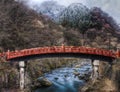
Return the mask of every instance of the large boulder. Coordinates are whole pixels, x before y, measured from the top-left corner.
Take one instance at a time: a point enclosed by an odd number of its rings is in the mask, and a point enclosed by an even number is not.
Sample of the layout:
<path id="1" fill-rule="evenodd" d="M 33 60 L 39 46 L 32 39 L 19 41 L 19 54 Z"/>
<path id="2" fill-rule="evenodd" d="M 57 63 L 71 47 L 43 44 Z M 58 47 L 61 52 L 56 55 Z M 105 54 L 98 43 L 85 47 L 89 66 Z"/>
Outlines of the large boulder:
<path id="1" fill-rule="evenodd" d="M 48 78 L 40 77 L 42 78 L 38 78 L 34 83 L 35 88 L 44 87 L 48 87 L 52 85 L 52 82 L 47 79 Z"/>
<path id="2" fill-rule="evenodd" d="M 76 67 L 74 68 L 79 68 L 83 65 L 79 64 L 74 66 Z"/>
<path id="3" fill-rule="evenodd" d="M 81 80 L 85 80 L 85 76 L 84 75 L 80 75 L 77 77 Z"/>
<path id="4" fill-rule="evenodd" d="M 75 77 L 80 75 L 80 73 L 76 71 L 73 72 L 73 73 Z"/>
<path id="5" fill-rule="evenodd" d="M 81 80 L 83 80 L 88 81 L 90 77 L 90 73 L 85 73 L 87 74 L 80 75 L 77 77 Z"/>

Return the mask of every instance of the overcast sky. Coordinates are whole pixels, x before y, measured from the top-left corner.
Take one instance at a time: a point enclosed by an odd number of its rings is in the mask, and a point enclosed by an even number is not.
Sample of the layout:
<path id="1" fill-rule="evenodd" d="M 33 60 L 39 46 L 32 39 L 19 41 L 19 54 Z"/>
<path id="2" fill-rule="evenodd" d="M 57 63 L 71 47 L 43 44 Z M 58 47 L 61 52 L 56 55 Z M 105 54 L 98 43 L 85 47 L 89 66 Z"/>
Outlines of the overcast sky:
<path id="1" fill-rule="evenodd" d="M 45 1 L 57 1 L 59 4 L 67 6 L 73 3 L 84 3 L 86 1 L 84 0 L 25 0 L 28 1 L 29 4 L 39 4 Z"/>
<path id="2" fill-rule="evenodd" d="M 118 23 L 120 24 L 120 0 L 58 0 L 54 0 L 55 1 L 57 1 L 59 4 L 67 6 L 73 3 L 83 3 L 81 4 L 85 5 L 90 8 L 91 7 L 96 6 L 102 8 L 102 10 L 103 10 L 110 14 L 110 16 L 112 16 L 117 22 Z M 45 1 L 49 0 L 44 0 L 26 0 L 27 2 L 30 6 L 34 5 L 38 5 Z M 53 0 L 50 0 L 49 1 L 53 1 Z"/>

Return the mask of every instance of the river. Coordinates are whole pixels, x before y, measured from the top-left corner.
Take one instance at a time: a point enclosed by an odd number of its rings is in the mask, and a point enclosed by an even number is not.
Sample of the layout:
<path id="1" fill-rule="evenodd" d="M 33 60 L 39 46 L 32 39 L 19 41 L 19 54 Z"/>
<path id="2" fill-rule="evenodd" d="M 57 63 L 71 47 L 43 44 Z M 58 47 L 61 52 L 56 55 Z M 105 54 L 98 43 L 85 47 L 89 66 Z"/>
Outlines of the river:
<path id="1" fill-rule="evenodd" d="M 80 75 L 84 75 L 86 73 L 91 71 L 92 69 L 91 70 L 91 65 L 92 64 L 88 63 L 83 65 L 79 68 L 75 68 L 73 65 L 73 67 L 69 67 L 59 68 L 54 70 L 49 73 L 45 73 L 43 77 L 44 77 L 50 80 L 51 82 L 52 80 L 53 85 L 49 87 L 41 88 L 36 89 L 35 92 L 78 92 L 79 88 L 85 84 L 85 81 L 80 79 L 73 74 L 76 70 L 78 73 L 79 71 Z"/>

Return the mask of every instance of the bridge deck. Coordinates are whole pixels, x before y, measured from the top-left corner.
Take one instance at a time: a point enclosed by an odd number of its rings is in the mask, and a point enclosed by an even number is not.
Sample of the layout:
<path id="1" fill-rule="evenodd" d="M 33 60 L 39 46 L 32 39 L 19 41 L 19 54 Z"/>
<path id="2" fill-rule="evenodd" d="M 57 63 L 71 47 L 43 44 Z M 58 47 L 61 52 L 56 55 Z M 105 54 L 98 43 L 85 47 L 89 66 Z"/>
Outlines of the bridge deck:
<path id="1" fill-rule="evenodd" d="M 10 60 L 16 58 L 26 57 L 34 55 L 38 55 L 49 54 L 53 54 L 64 53 L 62 54 L 67 53 L 77 53 L 89 55 L 97 55 L 113 58 L 119 58 L 120 56 L 120 51 L 115 51 L 117 52 L 109 50 L 108 50 L 97 48 L 86 47 L 74 46 L 53 46 L 51 47 L 42 47 L 27 49 L 22 50 L 10 51 L 2 53 L 0 53 L 1 58 L 2 57 L 6 57 L 7 60 Z"/>

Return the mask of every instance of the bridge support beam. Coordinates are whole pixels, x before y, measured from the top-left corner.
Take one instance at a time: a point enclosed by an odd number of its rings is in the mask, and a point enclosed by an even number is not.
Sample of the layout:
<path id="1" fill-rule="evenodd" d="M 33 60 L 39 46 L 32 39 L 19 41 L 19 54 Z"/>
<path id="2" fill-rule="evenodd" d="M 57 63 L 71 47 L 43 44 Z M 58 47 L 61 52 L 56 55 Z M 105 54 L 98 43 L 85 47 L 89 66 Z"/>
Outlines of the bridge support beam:
<path id="1" fill-rule="evenodd" d="M 93 67 L 92 75 L 91 76 L 93 80 L 100 78 L 99 77 L 99 62 L 101 61 L 97 60 L 92 60 L 92 69 Z"/>
<path id="2" fill-rule="evenodd" d="M 25 62 L 24 61 L 20 61 L 19 63 L 20 71 L 19 70 L 20 74 L 19 73 L 20 76 L 20 90 L 23 90 L 25 86 Z"/>

